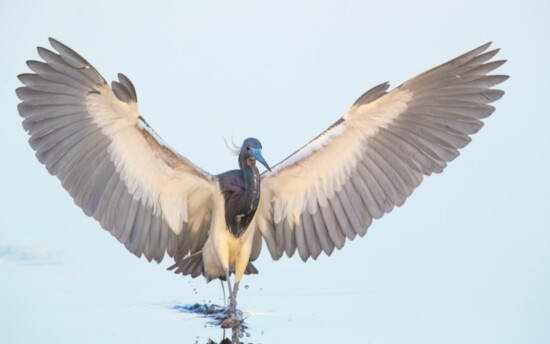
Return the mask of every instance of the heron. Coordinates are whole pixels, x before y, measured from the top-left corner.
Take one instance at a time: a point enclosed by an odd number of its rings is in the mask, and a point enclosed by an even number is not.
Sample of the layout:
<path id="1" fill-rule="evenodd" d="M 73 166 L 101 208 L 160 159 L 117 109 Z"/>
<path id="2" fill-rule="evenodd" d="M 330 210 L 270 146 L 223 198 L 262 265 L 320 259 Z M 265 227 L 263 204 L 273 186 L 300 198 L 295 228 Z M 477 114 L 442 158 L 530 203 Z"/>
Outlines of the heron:
<path id="1" fill-rule="evenodd" d="M 317 259 L 322 252 L 330 257 L 335 248 L 339 251 L 348 240 L 364 236 L 374 220 L 402 205 L 425 176 L 442 172 L 483 125 L 483 120 L 494 112 L 495 108 L 489 104 L 501 98 L 505 92 L 493 87 L 506 80 L 509 76 L 489 74 L 507 61 L 493 59 L 500 49 L 489 50 L 490 42 L 417 76 L 389 91 L 389 83 L 383 83 L 362 94 L 343 116 L 327 129 L 281 162 L 270 167 L 262 155 L 262 144 L 254 137 L 245 139 L 241 146 L 229 145 L 238 156 L 238 168 L 218 175 L 210 174 L 170 148 L 148 124 L 138 110 L 136 89 L 128 77 L 121 73 L 110 85 L 87 60 L 63 43 L 50 37 L 51 50 L 40 47 L 36 48 L 42 61 L 30 60 L 26 62 L 32 72 L 17 76 L 23 85 L 15 91 L 21 101 L 17 106 L 31 145 L 38 159 L 61 183 L 85 214 L 94 218 L 133 254 L 160 263 L 166 254 L 174 260 L 169 270 L 195 278 L 202 275 L 209 281 L 217 279 L 228 284 L 231 314 L 236 315 L 239 283 L 245 274 L 255 274 L 259 272 L 252 263 L 257 259 L 264 242 L 273 260 L 297 253 L 302 260 Z M 266 168 L 261 174 L 257 162 Z"/>

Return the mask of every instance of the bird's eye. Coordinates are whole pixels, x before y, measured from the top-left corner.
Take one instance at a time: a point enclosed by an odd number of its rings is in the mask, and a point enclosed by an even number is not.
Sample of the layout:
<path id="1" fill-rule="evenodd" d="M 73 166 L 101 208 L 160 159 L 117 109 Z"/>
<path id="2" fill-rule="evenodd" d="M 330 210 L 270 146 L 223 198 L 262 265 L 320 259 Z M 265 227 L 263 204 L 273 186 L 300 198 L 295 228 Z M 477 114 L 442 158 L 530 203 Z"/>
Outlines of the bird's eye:
<path id="1" fill-rule="evenodd" d="M 250 146 L 248 146 L 246 147 L 247 151 L 250 151 L 251 150 Z"/>

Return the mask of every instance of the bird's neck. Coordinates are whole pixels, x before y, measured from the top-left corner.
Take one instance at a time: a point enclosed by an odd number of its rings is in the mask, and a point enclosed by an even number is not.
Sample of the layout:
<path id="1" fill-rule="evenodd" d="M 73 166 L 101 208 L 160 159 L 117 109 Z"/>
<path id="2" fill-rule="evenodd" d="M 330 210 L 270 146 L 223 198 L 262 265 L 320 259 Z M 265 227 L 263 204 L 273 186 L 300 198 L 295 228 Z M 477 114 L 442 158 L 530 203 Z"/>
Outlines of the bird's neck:
<path id="1" fill-rule="evenodd" d="M 248 211 L 255 212 L 258 204 L 260 193 L 260 175 L 258 170 L 255 164 L 247 164 L 241 168 L 243 173 L 244 178 L 245 202 L 245 210 L 248 214 Z"/>

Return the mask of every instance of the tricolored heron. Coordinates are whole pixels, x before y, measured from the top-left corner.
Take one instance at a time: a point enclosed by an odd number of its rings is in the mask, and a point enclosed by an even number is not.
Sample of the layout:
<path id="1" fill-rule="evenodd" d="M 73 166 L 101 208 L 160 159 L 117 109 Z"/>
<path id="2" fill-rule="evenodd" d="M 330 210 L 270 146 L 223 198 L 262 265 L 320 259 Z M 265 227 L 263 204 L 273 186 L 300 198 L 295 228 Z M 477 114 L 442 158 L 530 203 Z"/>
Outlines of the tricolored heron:
<path id="1" fill-rule="evenodd" d="M 273 259 L 278 260 L 284 253 L 291 258 L 296 251 L 304 261 L 342 248 L 346 240 L 364 235 L 372 222 L 403 203 L 426 175 L 442 172 L 447 163 L 458 156 L 459 151 L 483 125 L 482 119 L 490 115 L 495 107 L 487 105 L 503 96 L 503 91 L 491 88 L 508 78 L 502 75 L 487 75 L 506 61 L 491 61 L 499 49 L 488 51 L 489 43 L 415 77 L 389 92 L 389 83 L 376 86 L 361 96 L 342 118 L 320 135 L 271 169 L 262 156 L 260 142 L 254 138 L 246 139 L 238 151 L 239 169 L 213 176 L 168 147 L 149 126 L 138 111 L 136 91 L 129 79 L 122 74 L 110 86 L 93 66 L 73 50 L 51 38 L 50 43 L 57 53 L 38 47 L 38 53 L 44 62 L 28 60 L 27 64 L 34 73 L 18 75 L 24 86 L 15 91 L 21 100 L 18 109 L 38 160 L 56 177 L 88 216 L 92 216 L 135 255 L 160 262 L 166 253 L 176 262 L 169 268 L 185 275 L 227 280 L 233 315 L 236 311 L 236 295 L 242 275 L 258 272 L 251 262 L 258 259 L 263 240 Z M 268 170 L 260 175 L 255 162 L 263 164 Z M 234 274 L 233 289 L 230 282 L 230 274 Z"/>

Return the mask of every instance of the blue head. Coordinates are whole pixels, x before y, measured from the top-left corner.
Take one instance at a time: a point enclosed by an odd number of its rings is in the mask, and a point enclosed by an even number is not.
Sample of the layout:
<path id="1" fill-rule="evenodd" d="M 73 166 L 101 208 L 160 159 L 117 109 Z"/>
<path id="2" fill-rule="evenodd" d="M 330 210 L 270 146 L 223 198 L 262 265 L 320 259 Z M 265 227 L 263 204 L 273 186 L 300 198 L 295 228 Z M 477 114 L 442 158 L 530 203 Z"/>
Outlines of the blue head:
<path id="1" fill-rule="evenodd" d="M 271 171 L 270 167 L 264 159 L 261 153 L 262 146 L 259 140 L 255 138 L 248 138 L 244 140 L 244 141 L 239 154 L 239 164 L 242 169 L 246 165 L 254 167 L 257 160 L 263 165 L 270 171 Z"/>

